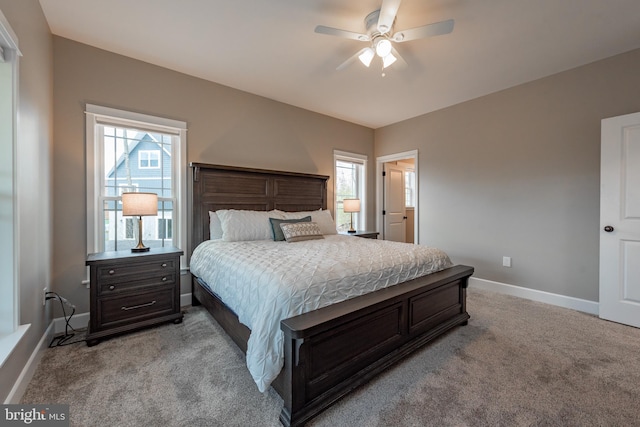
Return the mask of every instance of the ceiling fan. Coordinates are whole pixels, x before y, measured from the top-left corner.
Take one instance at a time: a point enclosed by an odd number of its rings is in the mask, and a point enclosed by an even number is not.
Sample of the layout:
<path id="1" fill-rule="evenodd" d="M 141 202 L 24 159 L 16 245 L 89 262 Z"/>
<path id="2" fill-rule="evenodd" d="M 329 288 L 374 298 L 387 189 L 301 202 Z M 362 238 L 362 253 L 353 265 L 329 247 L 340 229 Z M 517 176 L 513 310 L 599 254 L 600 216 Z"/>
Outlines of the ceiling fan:
<path id="1" fill-rule="evenodd" d="M 338 71 L 346 68 L 358 58 L 366 67 L 370 66 L 376 55 L 382 60 L 383 77 L 385 68 L 395 63 L 401 68 L 408 66 L 394 47 L 392 43 L 401 43 L 422 38 L 446 34 L 452 32 L 455 20 L 451 19 L 405 30 L 393 32 L 393 28 L 396 16 L 401 0 L 383 0 L 381 8 L 367 15 L 364 21 L 365 23 L 366 33 L 358 33 L 320 25 L 315 28 L 316 33 L 329 35 L 361 41 L 370 43 L 368 47 L 363 48 L 337 67 Z"/>

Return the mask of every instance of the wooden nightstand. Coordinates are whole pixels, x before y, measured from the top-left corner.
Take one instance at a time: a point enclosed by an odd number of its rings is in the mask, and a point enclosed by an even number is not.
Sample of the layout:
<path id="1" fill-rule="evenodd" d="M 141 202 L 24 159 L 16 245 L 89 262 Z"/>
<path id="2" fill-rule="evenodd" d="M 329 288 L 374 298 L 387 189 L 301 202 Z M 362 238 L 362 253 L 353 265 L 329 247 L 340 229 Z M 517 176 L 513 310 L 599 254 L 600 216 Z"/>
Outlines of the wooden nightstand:
<path id="1" fill-rule="evenodd" d="M 149 252 L 133 253 L 129 250 L 98 253 L 88 255 L 86 263 L 90 268 L 90 320 L 86 338 L 88 347 L 99 343 L 100 339 L 131 330 L 167 321 L 181 322 L 183 317 L 180 307 L 180 257 L 184 251 L 174 247 L 152 248 Z"/>
<path id="2" fill-rule="evenodd" d="M 365 238 L 376 239 L 378 238 L 379 232 L 371 231 L 357 231 L 354 233 L 342 232 L 338 233 L 344 235 L 355 236 Z"/>

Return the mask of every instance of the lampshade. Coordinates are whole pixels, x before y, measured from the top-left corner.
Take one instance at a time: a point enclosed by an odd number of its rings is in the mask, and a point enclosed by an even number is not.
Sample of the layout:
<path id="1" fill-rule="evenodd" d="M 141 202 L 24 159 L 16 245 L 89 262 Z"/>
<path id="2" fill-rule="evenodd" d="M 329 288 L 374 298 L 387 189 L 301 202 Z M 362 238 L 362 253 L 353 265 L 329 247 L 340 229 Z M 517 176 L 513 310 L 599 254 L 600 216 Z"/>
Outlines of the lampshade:
<path id="1" fill-rule="evenodd" d="M 386 68 L 394 63 L 397 59 L 392 53 L 389 53 L 388 55 L 383 58 L 383 68 Z"/>
<path id="2" fill-rule="evenodd" d="M 375 54 L 372 48 L 366 48 L 358 57 L 364 66 L 369 67 Z"/>
<path id="3" fill-rule="evenodd" d="M 343 209 L 345 213 L 351 213 L 360 212 L 360 199 L 344 199 L 343 202 Z"/>
<path id="4" fill-rule="evenodd" d="M 122 193 L 123 216 L 152 216 L 157 215 L 157 210 L 158 198 L 156 193 L 130 192 Z"/>

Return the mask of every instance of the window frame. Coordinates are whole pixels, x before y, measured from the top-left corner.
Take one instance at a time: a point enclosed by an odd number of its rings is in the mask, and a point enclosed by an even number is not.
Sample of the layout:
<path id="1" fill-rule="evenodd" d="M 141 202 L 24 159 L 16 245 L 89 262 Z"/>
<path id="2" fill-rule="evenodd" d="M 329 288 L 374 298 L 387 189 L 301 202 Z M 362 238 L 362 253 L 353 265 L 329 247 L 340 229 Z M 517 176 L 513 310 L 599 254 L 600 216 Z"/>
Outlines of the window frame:
<path id="1" fill-rule="evenodd" d="M 19 269 L 17 256 L 20 246 L 20 222 L 19 207 L 17 196 L 19 188 L 17 168 L 20 155 L 18 140 L 19 61 L 21 54 L 18 44 L 18 38 L 4 15 L 0 9 L 0 62 L 9 68 L 7 79 L 1 84 L 6 84 L 10 91 L 9 108 L 3 111 L 2 123 L 4 132 L 11 135 L 0 150 L 3 156 L 2 171 L 2 180 L 3 196 L 7 203 L 6 207 L 2 207 L 2 213 L 7 225 L 1 227 L 5 241 L 0 262 L 0 269 L 3 279 L 0 285 L 0 368 L 4 364 L 30 328 L 31 324 L 20 324 L 20 288 Z M 14 390 L 10 390 L 6 402 L 10 402 L 14 395 Z"/>
<path id="2" fill-rule="evenodd" d="M 361 203 L 361 211 L 354 215 L 354 228 L 361 231 L 367 230 L 367 170 L 368 156 L 360 154 L 338 150 L 334 150 L 333 162 L 334 168 L 334 195 L 333 199 L 334 205 L 334 217 L 336 221 L 336 229 L 338 226 L 337 220 L 338 216 L 338 211 L 337 170 L 337 162 L 340 161 L 358 164 L 362 166 L 362 173 L 358 187 L 358 197 Z"/>
<path id="3" fill-rule="evenodd" d="M 172 244 L 180 248 L 186 248 L 187 242 L 187 188 L 186 156 L 187 136 L 186 122 L 106 107 L 86 103 L 86 151 L 87 208 L 87 254 L 101 252 L 104 245 L 104 229 L 99 225 L 104 223 L 104 212 L 100 205 L 102 200 L 101 193 L 104 184 L 102 170 L 103 159 L 102 148 L 99 144 L 102 140 L 98 132 L 100 125 L 128 127 L 153 132 L 158 132 L 171 135 L 176 137 L 176 143 L 172 145 L 172 161 L 173 165 L 171 178 L 173 183 L 175 200 L 172 216 L 174 222 Z M 181 268 L 186 269 L 185 257 L 181 256 Z"/>

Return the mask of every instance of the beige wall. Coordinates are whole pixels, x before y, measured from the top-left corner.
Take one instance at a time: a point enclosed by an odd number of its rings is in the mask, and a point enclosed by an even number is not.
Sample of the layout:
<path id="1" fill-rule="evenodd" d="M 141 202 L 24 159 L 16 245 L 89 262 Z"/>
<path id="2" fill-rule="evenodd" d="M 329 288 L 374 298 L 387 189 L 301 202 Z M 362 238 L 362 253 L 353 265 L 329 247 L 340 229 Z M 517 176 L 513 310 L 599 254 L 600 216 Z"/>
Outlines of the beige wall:
<path id="1" fill-rule="evenodd" d="M 640 50 L 636 50 L 376 130 L 375 135 L 375 155 L 380 156 L 415 149 L 419 151 L 420 243 L 441 247 L 451 255 L 455 262 L 476 266 L 476 277 L 598 302 L 600 121 L 604 118 L 640 111 Z M 512 256 L 512 268 L 502 268 L 502 256 Z"/>
<path id="2" fill-rule="evenodd" d="M 88 311 L 88 290 L 80 283 L 87 276 L 84 262 L 86 255 L 86 221 L 84 107 L 88 103 L 186 121 L 188 126 L 187 156 L 189 161 L 333 175 L 333 149 L 368 155 L 373 161 L 373 130 L 189 76 L 58 37 L 54 37 L 55 120 L 53 181 L 54 187 L 54 256 L 53 279 L 55 289 L 77 304 L 79 313 Z M 374 188 L 370 187 L 370 222 L 374 223 Z M 373 182 L 375 162 L 370 161 L 369 182 Z M 190 292 L 188 285 L 184 279 L 182 293 Z M 331 201 L 333 193 L 333 178 L 329 183 Z"/>
<path id="3" fill-rule="evenodd" d="M 52 105 L 53 87 L 52 38 L 38 0 L 0 0 L 0 9 L 18 37 L 20 49 L 23 55 L 19 60 L 19 83 L 17 144 L 17 198 L 19 225 L 15 231 L 19 246 L 17 275 L 19 283 L 19 296 L 20 324 L 31 324 L 27 333 L 6 362 L 0 369 L 0 402 L 4 402 L 51 321 L 51 309 L 42 307 L 42 289 L 50 284 L 51 218 L 51 202 L 50 179 L 51 167 Z M 4 145 L 11 141 L 0 141 Z"/>

